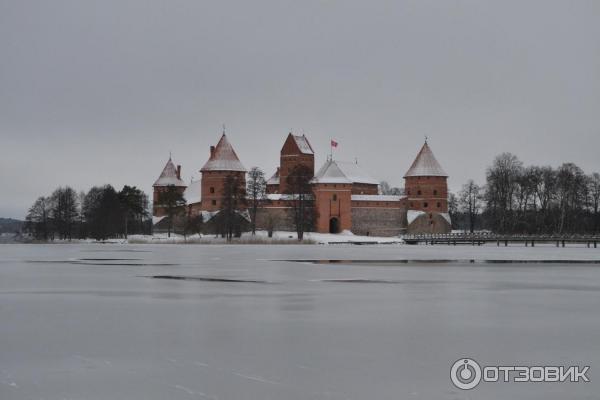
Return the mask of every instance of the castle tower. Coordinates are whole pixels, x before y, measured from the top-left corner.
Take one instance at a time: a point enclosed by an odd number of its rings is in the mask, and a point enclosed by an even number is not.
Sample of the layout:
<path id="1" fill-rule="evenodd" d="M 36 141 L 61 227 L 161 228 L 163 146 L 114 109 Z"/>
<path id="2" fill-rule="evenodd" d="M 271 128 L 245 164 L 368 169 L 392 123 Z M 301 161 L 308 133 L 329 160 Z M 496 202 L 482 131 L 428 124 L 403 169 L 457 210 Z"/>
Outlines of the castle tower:
<path id="1" fill-rule="evenodd" d="M 202 175 L 201 189 L 202 209 L 206 211 L 215 211 L 220 209 L 225 181 L 228 176 L 232 175 L 237 176 L 245 187 L 245 180 L 246 170 L 240 161 L 232 146 L 224 133 L 223 134 L 217 145 L 210 147 L 210 157 L 200 171 Z"/>
<path id="2" fill-rule="evenodd" d="M 187 186 L 181 178 L 181 167 L 179 164 L 176 168 L 170 156 L 162 172 L 153 185 L 153 216 L 159 217 L 165 215 L 163 207 L 159 203 L 159 199 L 160 193 L 166 191 L 169 186 L 174 186 L 182 195 Z"/>
<path id="3" fill-rule="evenodd" d="M 311 177 L 314 175 L 314 152 L 308 140 L 305 135 L 294 135 L 290 132 L 281 150 L 280 157 L 280 166 L 278 171 L 279 193 L 285 193 L 286 189 L 286 179 L 296 166 L 303 165 L 309 168 Z M 274 182 L 275 175 L 269 181 Z"/>
<path id="4" fill-rule="evenodd" d="M 338 233 L 352 229 L 352 199 L 354 194 L 377 194 L 377 181 L 359 167 L 358 163 L 346 162 L 329 159 L 319 170 L 312 180 L 317 214 L 316 231 L 320 233 Z"/>
<path id="5" fill-rule="evenodd" d="M 429 212 L 448 213 L 448 197 L 447 180 L 448 176 L 436 159 L 426 140 L 415 160 L 404 176 L 405 182 L 405 191 L 407 198 L 407 206 L 409 210 L 415 210 Z"/>

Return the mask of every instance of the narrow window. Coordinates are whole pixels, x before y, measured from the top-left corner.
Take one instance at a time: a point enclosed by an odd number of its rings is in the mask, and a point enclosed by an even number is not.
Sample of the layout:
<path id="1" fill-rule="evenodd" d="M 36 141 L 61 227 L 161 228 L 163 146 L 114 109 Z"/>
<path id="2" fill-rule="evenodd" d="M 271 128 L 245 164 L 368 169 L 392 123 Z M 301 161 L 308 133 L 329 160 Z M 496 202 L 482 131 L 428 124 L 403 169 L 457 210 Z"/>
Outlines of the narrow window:
<path id="1" fill-rule="evenodd" d="M 437 208 L 441 208 L 441 203 L 439 202 L 437 202 Z"/>
<path id="2" fill-rule="evenodd" d="M 217 204 L 217 201 L 216 200 L 212 200 L 212 204 L 213 206 Z"/>
<path id="3" fill-rule="evenodd" d="M 215 193 L 215 191 L 214 187 L 210 187 L 210 193 Z"/>
<path id="4" fill-rule="evenodd" d="M 437 190 L 434 190 L 433 193 L 435 195 L 437 195 Z"/>
<path id="5" fill-rule="evenodd" d="M 426 202 L 424 202 L 423 205 L 424 208 L 427 208 L 428 207 L 428 203 Z"/>
<path id="6" fill-rule="evenodd" d="M 418 190 L 417 194 L 420 195 L 422 194 L 421 190 Z"/>
<path id="7" fill-rule="evenodd" d="M 337 195 L 335 194 L 333 194 L 332 199 L 333 201 L 337 201 Z"/>

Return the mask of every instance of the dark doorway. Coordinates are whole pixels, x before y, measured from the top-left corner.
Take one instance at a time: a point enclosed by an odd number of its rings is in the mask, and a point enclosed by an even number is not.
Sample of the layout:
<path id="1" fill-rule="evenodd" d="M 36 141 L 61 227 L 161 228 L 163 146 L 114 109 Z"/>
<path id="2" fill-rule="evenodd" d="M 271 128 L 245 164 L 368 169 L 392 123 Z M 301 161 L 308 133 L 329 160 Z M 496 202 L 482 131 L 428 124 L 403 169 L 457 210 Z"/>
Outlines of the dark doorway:
<path id="1" fill-rule="evenodd" d="M 332 218 L 331 217 L 329 224 L 329 232 L 332 233 L 339 233 L 339 222 L 338 218 L 334 218 L 336 217 Z"/>

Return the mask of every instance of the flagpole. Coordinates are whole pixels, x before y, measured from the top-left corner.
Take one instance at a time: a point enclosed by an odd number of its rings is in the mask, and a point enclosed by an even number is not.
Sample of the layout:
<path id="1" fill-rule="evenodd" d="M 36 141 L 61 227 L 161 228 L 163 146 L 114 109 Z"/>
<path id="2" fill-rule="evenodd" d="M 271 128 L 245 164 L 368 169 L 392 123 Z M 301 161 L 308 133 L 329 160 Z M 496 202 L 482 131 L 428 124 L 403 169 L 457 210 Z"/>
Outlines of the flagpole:
<path id="1" fill-rule="evenodd" d="M 334 160 L 333 159 L 332 154 L 333 156 L 333 139 L 330 138 L 330 161 Z"/>

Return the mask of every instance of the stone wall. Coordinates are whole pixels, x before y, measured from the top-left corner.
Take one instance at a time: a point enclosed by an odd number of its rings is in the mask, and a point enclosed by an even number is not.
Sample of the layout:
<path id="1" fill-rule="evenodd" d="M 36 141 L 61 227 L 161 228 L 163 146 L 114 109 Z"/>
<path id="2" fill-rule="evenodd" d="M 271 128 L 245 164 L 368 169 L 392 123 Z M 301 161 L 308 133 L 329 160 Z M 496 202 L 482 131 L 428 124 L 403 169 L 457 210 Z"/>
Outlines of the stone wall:
<path id="1" fill-rule="evenodd" d="M 408 225 L 407 232 L 411 234 L 436 234 L 451 233 L 451 226 L 445 218 L 441 215 L 437 213 L 425 213 L 418 217 Z"/>
<path id="2" fill-rule="evenodd" d="M 406 231 L 406 213 L 405 209 L 397 208 L 367 207 L 353 207 L 351 211 L 352 213 L 352 233 L 359 235 L 384 236 L 397 236 Z"/>
<path id="3" fill-rule="evenodd" d="M 273 207 L 271 208 L 261 208 L 257 210 L 256 222 L 257 230 L 268 230 L 270 223 L 273 227 L 273 230 L 288 231 L 295 231 L 293 220 L 287 207 Z"/>

